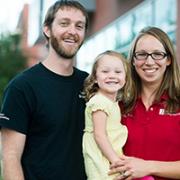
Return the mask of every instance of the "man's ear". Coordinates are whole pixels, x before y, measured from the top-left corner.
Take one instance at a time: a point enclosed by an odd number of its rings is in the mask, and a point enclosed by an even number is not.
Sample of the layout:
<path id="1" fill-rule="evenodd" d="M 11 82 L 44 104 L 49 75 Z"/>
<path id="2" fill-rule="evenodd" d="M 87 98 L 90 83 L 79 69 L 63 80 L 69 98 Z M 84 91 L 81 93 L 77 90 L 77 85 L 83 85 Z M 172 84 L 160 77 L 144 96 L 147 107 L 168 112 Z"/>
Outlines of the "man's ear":
<path id="1" fill-rule="evenodd" d="M 50 30 L 48 26 L 44 26 L 43 29 L 44 34 L 49 38 L 50 36 Z"/>

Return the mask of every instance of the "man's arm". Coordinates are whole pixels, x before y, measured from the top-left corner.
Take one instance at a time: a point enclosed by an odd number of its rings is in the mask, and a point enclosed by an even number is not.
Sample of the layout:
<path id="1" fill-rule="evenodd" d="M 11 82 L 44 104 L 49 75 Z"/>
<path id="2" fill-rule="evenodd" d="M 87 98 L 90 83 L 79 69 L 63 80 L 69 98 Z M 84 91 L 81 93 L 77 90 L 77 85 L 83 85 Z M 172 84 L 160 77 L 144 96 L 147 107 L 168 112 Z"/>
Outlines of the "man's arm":
<path id="1" fill-rule="evenodd" d="M 4 128 L 2 128 L 1 133 L 2 152 L 2 170 L 3 180 L 24 180 L 23 170 L 22 169 L 21 162 L 21 158 L 24 148 L 26 137 L 27 136 L 23 134 L 16 131 Z"/>

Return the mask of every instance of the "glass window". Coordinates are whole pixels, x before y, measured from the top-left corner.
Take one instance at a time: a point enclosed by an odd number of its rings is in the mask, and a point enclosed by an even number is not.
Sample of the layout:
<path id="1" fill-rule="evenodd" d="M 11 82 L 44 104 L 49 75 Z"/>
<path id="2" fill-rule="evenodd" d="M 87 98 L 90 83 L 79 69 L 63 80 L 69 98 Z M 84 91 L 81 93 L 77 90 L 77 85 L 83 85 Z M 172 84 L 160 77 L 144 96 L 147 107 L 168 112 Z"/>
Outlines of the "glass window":
<path id="1" fill-rule="evenodd" d="M 81 48 L 77 56 L 77 66 L 89 72 L 96 56 L 106 50 L 115 50 L 127 55 L 129 47 L 134 38 L 139 31 L 143 28 L 147 26 L 156 26 L 162 28 L 169 36 L 175 43 L 176 25 L 176 17 L 177 9 L 176 0 L 148 0 L 150 1 L 145 1 L 140 4 L 135 8 L 128 12 L 124 15 L 120 17 L 115 21 L 110 24 L 101 31 L 97 33 L 93 36 L 89 38 L 86 42 Z"/>

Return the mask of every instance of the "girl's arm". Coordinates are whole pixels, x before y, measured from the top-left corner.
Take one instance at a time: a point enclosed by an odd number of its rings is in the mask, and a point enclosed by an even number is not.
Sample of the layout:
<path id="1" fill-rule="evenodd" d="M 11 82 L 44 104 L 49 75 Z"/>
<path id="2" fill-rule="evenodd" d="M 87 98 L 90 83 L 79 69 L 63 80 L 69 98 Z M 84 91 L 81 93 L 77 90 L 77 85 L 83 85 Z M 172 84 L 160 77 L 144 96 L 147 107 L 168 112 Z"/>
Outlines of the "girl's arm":
<path id="1" fill-rule="evenodd" d="M 94 137 L 97 144 L 100 149 L 104 155 L 109 161 L 111 163 L 113 163 L 119 160 L 119 158 L 115 151 L 114 151 L 110 142 L 108 138 L 107 131 L 106 133 L 107 118 L 107 114 L 104 112 L 100 110 L 93 112 L 92 116 L 93 120 Z"/>

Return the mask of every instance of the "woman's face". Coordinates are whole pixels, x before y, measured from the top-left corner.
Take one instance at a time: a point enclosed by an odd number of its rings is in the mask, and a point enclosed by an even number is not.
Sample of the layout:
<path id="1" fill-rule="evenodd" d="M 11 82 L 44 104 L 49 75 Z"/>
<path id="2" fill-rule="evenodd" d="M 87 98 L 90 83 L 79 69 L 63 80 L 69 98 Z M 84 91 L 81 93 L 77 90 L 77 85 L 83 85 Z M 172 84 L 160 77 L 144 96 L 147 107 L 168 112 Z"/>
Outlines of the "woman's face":
<path id="1" fill-rule="evenodd" d="M 164 74 L 168 65 L 170 65 L 171 62 L 167 55 L 165 50 L 161 42 L 153 36 L 149 35 L 143 35 L 138 41 L 136 45 L 135 54 L 136 55 L 134 58 L 133 64 L 135 67 L 135 69 L 140 78 L 142 82 L 142 86 L 144 84 L 155 84 L 159 85 L 162 81 Z"/>

